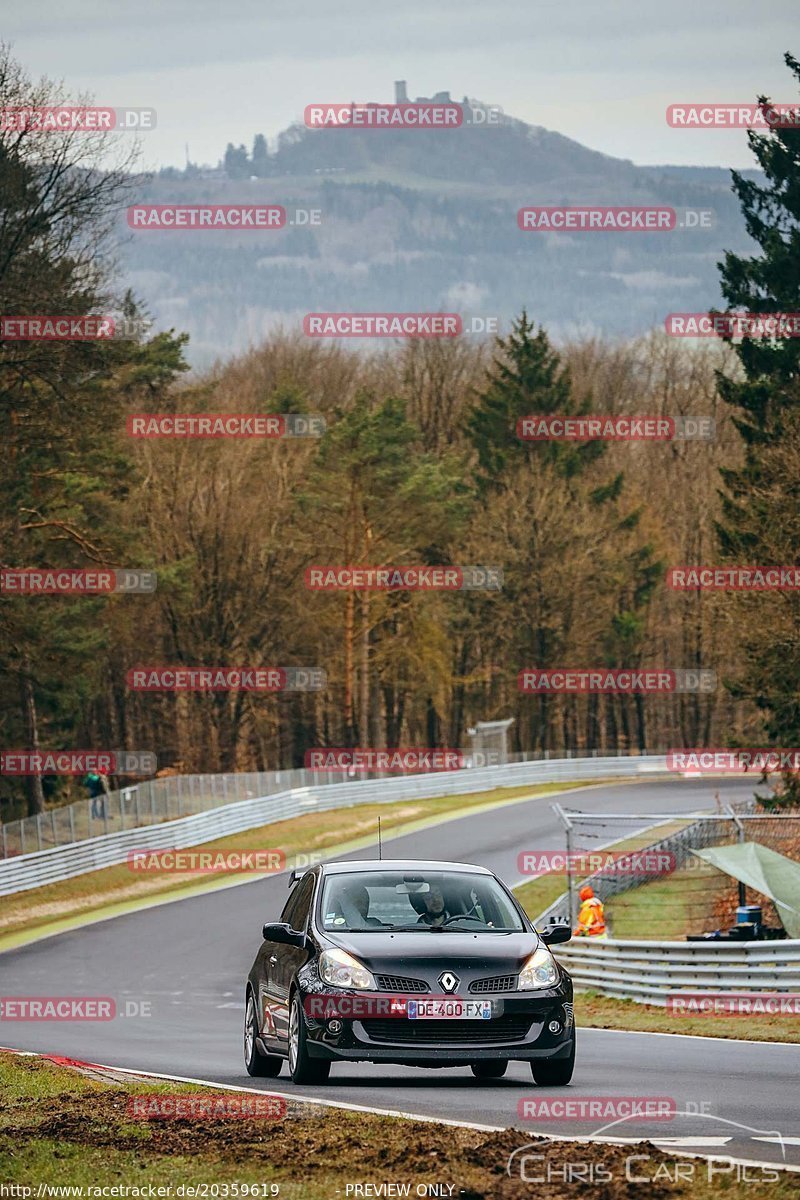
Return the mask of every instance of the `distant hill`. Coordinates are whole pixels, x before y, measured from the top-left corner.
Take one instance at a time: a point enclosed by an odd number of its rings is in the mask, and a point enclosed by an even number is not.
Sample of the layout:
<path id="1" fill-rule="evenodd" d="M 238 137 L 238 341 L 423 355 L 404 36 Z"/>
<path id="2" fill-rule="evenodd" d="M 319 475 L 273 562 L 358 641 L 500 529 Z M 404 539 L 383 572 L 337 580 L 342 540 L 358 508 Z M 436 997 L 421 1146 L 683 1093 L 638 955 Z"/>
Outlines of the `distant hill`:
<path id="1" fill-rule="evenodd" d="M 260 341 L 273 327 L 300 328 L 308 311 L 451 311 L 498 318 L 504 327 L 524 306 L 558 338 L 581 331 L 627 336 L 661 324 L 668 311 L 702 310 L 721 302 L 716 265 L 724 249 L 745 250 L 748 243 L 727 172 L 719 168 L 643 167 L 589 149 L 559 134 L 502 115 L 497 125 L 465 124 L 456 129 L 429 131 L 288 128 L 258 160 L 229 148 L 228 170 L 168 169 L 156 176 L 137 198 L 146 203 L 281 203 L 288 209 L 321 209 L 321 225 L 260 232 L 135 232 L 126 240 L 124 266 L 128 281 L 147 302 L 159 328 L 173 325 L 191 332 L 191 361 L 198 367 Z M 541 204 L 663 205 L 714 210 L 714 229 L 657 233 L 551 233 L 519 231 L 515 217 L 520 206 Z"/>

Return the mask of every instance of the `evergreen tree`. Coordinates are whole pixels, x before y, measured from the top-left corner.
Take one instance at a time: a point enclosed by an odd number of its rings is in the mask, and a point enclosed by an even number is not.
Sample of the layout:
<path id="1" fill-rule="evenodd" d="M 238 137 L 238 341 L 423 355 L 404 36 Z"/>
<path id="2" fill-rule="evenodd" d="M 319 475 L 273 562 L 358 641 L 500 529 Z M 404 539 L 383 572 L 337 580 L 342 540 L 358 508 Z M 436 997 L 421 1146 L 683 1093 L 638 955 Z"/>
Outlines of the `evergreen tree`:
<path id="1" fill-rule="evenodd" d="M 735 423 L 743 439 L 744 457 L 741 467 L 723 469 L 723 509 L 717 532 L 725 559 L 744 565 L 799 565 L 798 514 L 800 488 L 800 340 L 790 337 L 773 339 L 745 338 L 733 347 L 742 370 L 734 378 L 719 376 L 719 389 L 724 400 L 735 410 Z M 798 312 L 800 308 L 800 128 L 774 126 L 768 133 L 748 132 L 749 144 L 765 176 L 764 183 L 733 172 L 733 188 L 739 200 L 749 234 L 760 247 L 760 254 L 747 258 L 728 252 L 720 265 L 723 293 L 731 309 L 757 313 Z M 762 594 L 737 598 L 748 665 L 744 677 L 733 685 L 734 695 L 753 699 L 765 715 L 767 732 L 775 745 L 797 746 L 800 732 L 800 597 L 789 591 L 781 595 Z M 787 52 L 784 60 L 800 83 L 800 63 Z"/>
<path id="2" fill-rule="evenodd" d="M 241 179 L 248 178 L 251 173 L 250 162 L 244 144 L 236 148 L 229 142 L 224 157 L 224 169 L 230 179 Z"/>
<path id="3" fill-rule="evenodd" d="M 475 448 L 484 484 L 499 479 L 508 463 L 542 458 L 555 463 L 564 475 L 571 476 L 603 452 L 603 443 L 526 442 L 517 437 L 517 424 L 520 419 L 532 415 L 576 415 L 588 411 L 588 406 L 577 407 L 573 399 L 569 376 L 543 328 L 537 331 L 524 310 L 506 339 L 496 339 L 500 354 L 495 358 L 493 373 L 468 423 L 468 434 Z"/>
<path id="4" fill-rule="evenodd" d="M 464 521 L 468 505 L 467 490 L 462 482 L 463 463 L 451 454 L 438 458 L 420 449 L 420 431 L 407 417 L 404 401 L 391 396 L 377 401 L 363 392 L 321 440 L 318 456 L 303 492 L 299 496 L 300 519 L 315 563 L 399 565 L 443 562 L 439 544 Z M 371 634 L 379 621 L 394 623 L 407 598 L 351 592 L 344 593 L 340 645 L 344 652 L 341 727 L 351 745 L 357 734 L 368 744 L 370 695 L 374 691 Z M 406 618 L 405 673 L 419 646 L 419 625 Z M 327 599 L 321 596 L 315 608 L 320 620 Z M 354 685 L 356 669 L 361 677 L 358 700 Z"/>
<path id="5" fill-rule="evenodd" d="M 0 346 L 0 437 L 5 451 L 0 468 L 0 565 L 9 568 L 135 566 L 132 532 L 121 514 L 133 474 L 124 431 L 127 408 L 145 405 L 183 369 L 182 339 L 161 334 L 145 344 L 129 337 L 80 341 L 4 341 Z M 54 134 L 43 153 L 39 134 L 6 134 L 0 138 L 0 311 L 11 314 L 87 316 L 119 311 L 135 324 L 141 316 L 130 294 L 117 302 L 105 266 L 109 238 L 126 185 L 126 171 L 101 168 L 102 141 L 88 160 L 80 141 L 68 134 Z M 10 742 L 29 747 L 69 743 L 78 728 L 95 673 L 101 637 L 100 618 L 105 600 L 2 594 L 0 600 L 0 718 Z M 0 49 L 0 109 L 62 99 L 45 80 L 37 92 L 8 51 Z M 40 812 L 44 804 L 43 780 L 32 775 L 25 780 L 28 812 Z"/>
<path id="6" fill-rule="evenodd" d="M 254 140 L 251 158 L 253 174 L 261 178 L 267 177 L 270 172 L 270 168 L 267 141 L 263 134 L 257 134 Z"/>

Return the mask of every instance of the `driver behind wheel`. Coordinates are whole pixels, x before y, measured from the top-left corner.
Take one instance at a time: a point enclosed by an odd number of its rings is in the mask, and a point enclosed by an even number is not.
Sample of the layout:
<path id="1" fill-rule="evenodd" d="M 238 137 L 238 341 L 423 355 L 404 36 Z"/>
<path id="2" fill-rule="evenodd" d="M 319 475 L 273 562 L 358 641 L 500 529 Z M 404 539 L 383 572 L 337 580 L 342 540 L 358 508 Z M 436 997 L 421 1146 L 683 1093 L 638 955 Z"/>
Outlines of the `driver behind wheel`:
<path id="1" fill-rule="evenodd" d="M 447 908 L 441 888 L 436 885 L 431 885 L 429 890 L 423 897 L 424 910 L 418 919 L 418 924 L 423 923 L 430 926 L 441 925 L 452 915 Z"/>

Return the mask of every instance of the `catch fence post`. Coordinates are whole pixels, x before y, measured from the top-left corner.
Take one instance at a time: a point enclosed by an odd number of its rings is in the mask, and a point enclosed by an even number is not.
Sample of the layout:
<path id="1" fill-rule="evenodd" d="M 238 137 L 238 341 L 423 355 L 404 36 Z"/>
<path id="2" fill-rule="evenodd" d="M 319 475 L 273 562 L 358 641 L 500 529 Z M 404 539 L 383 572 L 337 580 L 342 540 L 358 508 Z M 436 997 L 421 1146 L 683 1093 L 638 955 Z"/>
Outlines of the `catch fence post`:
<path id="1" fill-rule="evenodd" d="M 569 921 L 571 928 L 575 927 L 577 916 L 574 893 L 574 885 L 572 861 L 572 838 L 573 824 L 559 803 L 551 806 L 565 827 L 566 856 L 566 865 Z"/>
<path id="2" fill-rule="evenodd" d="M 743 843 L 746 839 L 744 826 L 731 805 L 725 805 L 726 808 L 737 829 L 737 840 L 739 844 Z M 739 906 L 744 906 L 747 904 L 746 887 L 744 883 L 739 880 L 738 887 L 738 900 Z"/>

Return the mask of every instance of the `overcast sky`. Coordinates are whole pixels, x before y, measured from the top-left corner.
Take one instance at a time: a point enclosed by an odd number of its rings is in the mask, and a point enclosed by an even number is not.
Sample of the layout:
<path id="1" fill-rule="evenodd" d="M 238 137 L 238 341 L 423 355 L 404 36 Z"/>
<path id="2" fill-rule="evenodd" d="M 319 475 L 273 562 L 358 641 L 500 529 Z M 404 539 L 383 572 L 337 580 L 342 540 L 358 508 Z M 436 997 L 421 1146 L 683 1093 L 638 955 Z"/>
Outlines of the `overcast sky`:
<path id="1" fill-rule="evenodd" d="M 194 162 L 217 162 L 228 141 L 250 145 L 256 131 L 273 137 L 315 101 L 392 99 L 394 79 L 407 79 L 411 97 L 448 89 L 456 100 L 467 95 L 501 106 L 506 113 L 567 135 L 590 147 L 637 162 L 752 166 L 743 131 L 669 129 L 664 114 L 667 104 L 686 101 L 750 102 L 763 92 L 776 101 L 796 101 L 794 82 L 781 57 L 786 49 L 800 57 L 800 5 L 797 0 L 589 0 L 406 0 L 400 5 L 381 0 L 165 0 L 30 0 L 5 9 L 2 34 L 31 73 L 62 78 L 70 89 L 91 91 L 100 105 L 155 107 L 159 128 L 144 139 L 145 166 L 183 165 L 186 145 Z"/>

